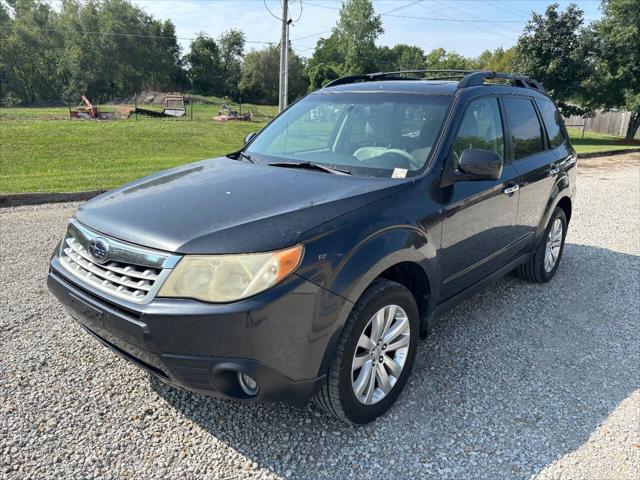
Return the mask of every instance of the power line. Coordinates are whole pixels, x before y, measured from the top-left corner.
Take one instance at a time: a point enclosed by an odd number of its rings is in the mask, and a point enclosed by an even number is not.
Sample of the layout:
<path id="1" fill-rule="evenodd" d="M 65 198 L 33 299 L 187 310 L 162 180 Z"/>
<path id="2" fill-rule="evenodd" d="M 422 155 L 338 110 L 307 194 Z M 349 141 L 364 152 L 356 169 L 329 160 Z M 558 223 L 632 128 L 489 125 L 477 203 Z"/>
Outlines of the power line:
<path id="1" fill-rule="evenodd" d="M 421 3 L 424 0 L 417 0 L 403 6 L 398 7 L 385 12 L 380 14 L 381 15 L 388 15 L 393 12 L 410 7 L 410 6 Z"/>
<path id="2" fill-rule="evenodd" d="M 464 14 L 462 15 L 470 16 L 476 19 L 476 22 L 499 23 L 507 23 L 507 21 L 500 21 L 496 20 L 495 22 L 491 22 L 481 19 L 476 15 L 460 9 L 453 6 L 449 3 L 445 4 L 442 2 L 436 2 L 439 4 L 445 6 L 450 9 L 458 12 Z M 520 34 L 521 32 L 507 26 L 501 25 L 499 26 L 508 31 L 515 33 Z M 516 22 L 520 22 L 518 21 L 508 21 L 509 23 Z M 471 22 L 474 20 L 466 20 Z"/>
<path id="3" fill-rule="evenodd" d="M 269 8 L 267 4 L 266 0 L 263 0 L 263 2 L 264 6 L 271 16 L 279 21 L 282 21 L 282 19 L 274 14 Z"/>
<path id="4" fill-rule="evenodd" d="M 490 24 L 499 23 L 526 23 L 526 20 L 506 20 L 470 19 L 461 20 L 453 18 L 449 16 L 443 17 L 429 17 L 406 15 L 396 14 L 392 13 L 414 5 L 418 5 L 423 8 L 428 9 L 422 2 L 427 1 L 441 3 L 436 0 L 417 0 L 412 2 L 378 14 L 381 16 L 386 16 L 396 18 L 402 18 L 429 21 L 452 22 L 470 24 L 476 28 L 495 35 L 512 40 L 513 38 L 481 27 L 473 24 L 480 23 L 486 23 Z M 296 38 L 291 40 L 292 42 L 322 35 L 333 32 L 331 30 L 320 32 Z M 310 2 L 306 2 L 306 5 L 333 10 L 340 10 L 339 7 L 328 6 Z M 515 30 L 509 29 L 517 33 Z"/>
<path id="5" fill-rule="evenodd" d="M 303 4 L 302 0 L 299 0 L 300 5 L 300 9 L 298 17 L 296 20 L 292 20 L 291 24 L 293 25 L 299 21 L 302 16 L 303 8 Z M 294 2 L 291 3 L 295 3 L 295 0 Z"/>
<path id="6" fill-rule="evenodd" d="M 293 41 L 291 42 L 305 39 L 310 38 L 332 32 L 332 30 L 328 30 L 326 31 L 320 32 L 300 37 L 295 38 L 290 40 Z"/>
<path id="7" fill-rule="evenodd" d="M 451 19 L 461 23 L 466 24 L 475 28 L 486 32 L 491 34 L 505 38 L 511 40 L 513 40 L 513 38 L 491 30 L 481 27 L 480 26 L 473 23 L 469 23 L 469 22 L 465 20 L 453 19 L 450 16 L 446 15 Z M 426 9 L 427 9 L 427 7 L 423 5 L 419 5 L 422 7 Z M 436 2 L 441 5 L 442 5 L 440 1 Z"/>
<path id="8" fill-rule="evenodd" d="M 462 19 L 435 17 L 425 17 L 409 15 L 400 15 L 390 14 L 386 16 L 397 18 L 404 18 L 431 21 L 454 22 L 486 23 L 492 24 L 495 23 L 526 23 L 526 21 L 514 20 L 499 20 L 477 19 Z"/>
<path id="9" fill-rule="evenodd" d="M 459 21 L 454 19 L 449 18 L 427 17 L 421 17 L 406 15 L 399 15 L 386 12 L 384 12 L 377 15 L 399 18 L 412 18 L 433 21 L 442 21 L 446 22 Z M 477 16 L 475 20 L 470 19 L 464 20 L 467 21 L 477 23 L 526 23 L 528 20 L 501 20 L 481 19 Z M 305 5 L 334 10 L 340 10 L 340 8 L 307 2 Z M 404 7 L 410 6 L 419 2 L 415 2 Z M 422 1 L 436 1 L 434 0 L 419 0 Z M 396 11 L 399 9 L 397 9 L 389 11 L 391 12 Z"/>
<path id="10" fill-rule="evenodd" d="M 525 13 L 524 11 L 511 6 L 504 2 L 493 4 L 495 3 L 484 0 L 479 0 L 484 4 L 489 6 L 492 8 L 498 8 L 514 14 L 522 18 L 530 19 L 531 13 Z"/>
<path id="11" fill-rule="evenodd" d="M 114 36 L 119 37 L 149 38 L 158 39 L 194 40 L 199 37 L 179 37 L 156 35 L 137 34 L 113 32 L 87 31 L 83 30 L 57 29 L 52 29 L 28 26 L 24 29 L 31 30 L 44 31 L 62 33 L 74 33 L 86 35 Z M 246 40 L 245 43 L 252 44 L 276 44 L 279 42 L 252 41 Z M 20 25 L 9 25 L 7 26 L 0 26 L 0 29 L 18 29 Z"/>

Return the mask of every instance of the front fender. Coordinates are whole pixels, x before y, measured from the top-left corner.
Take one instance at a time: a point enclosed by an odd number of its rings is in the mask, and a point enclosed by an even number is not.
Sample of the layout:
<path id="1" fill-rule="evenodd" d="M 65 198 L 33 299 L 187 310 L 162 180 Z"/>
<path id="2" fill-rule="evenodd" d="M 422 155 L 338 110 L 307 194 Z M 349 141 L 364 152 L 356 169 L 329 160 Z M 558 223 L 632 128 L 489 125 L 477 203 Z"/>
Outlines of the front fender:
<path id="1" fill-rule="evenodd" d="M 344 326 L 355 304 L 362 294 L 381 273 L 396 264 L 408 262 L 418 265 L 430 280 L 430 300 L 437 299 L 439 280 L 436 258 L 436 253 L 441 237 L 441 212 L 436 203 L 430 204 L 430 198 L 426 195 L 424 185 L 420 184 L 414 189 L 408 189 L 396 195 L 392 202 L 385 198 L 336 218 L 304 233 L 299 240 L 305 247 L 304 259 L 296 273 L 323 288 L 327 297 L 338 296 L 344 300 L 327 330 L 331 332 L 331 339 L 325 355 L 324 368 L 333 355 Z"/>
<path id="2" fill-rule="evenodd" d="M 384 271 L 397 264 L 405 262 L 416 263 L 422 267 L 428 278 L 432 278 L 433 273 L 429 265 L 429 258 L 435 258 L 435 250 L 424 233 L 414 227 L 400 226 L 393 226 L 377 232 L 357 244 L 354 248 L 335 268 L 333 278 L 329 287 L 333 291 L 338 292 L 352 302 L 356 302 L 369 285 Z"/>
<path id="3" fill-rule="evenodd" d="M 380 274 L 392 266 L 404 262 L 412 262 L 424 269 L 428 279 L 434 278 L 435 245 L 429 241 L 428 236 L 418 228 L 404 225 L 397 225 L 380 229 L 358 241 L 353 241 L 355 236 L 343 231 L 330 236 L 336 240 L 327 242 L 328 238 L 322 234 L 319 240 L 306 243 L 305 257 L 313 261 L 304 266 L 296 273 L 325 288 L 327 299 L 334 294 L 348 300 L 342 303 L 340 310 L 334 318 L 335 323 L 330 326 L 331 336 L 326 349 L 319 374 L 325 373 L 339 343 L 341 333 L 354 305 L 363 293 Z M 429 282 L 430 299 L 434 298 L 436 283 Z M 352 223 L 347 229 L 355 228 Z M 348 245 L 349 238 L 353 244 Z"/>
<path id="4" fill-rule="evenodd" d="M 438 276 L 436 262 L 436 244 L 429 237 L 440 237 L 434 232 L 425 231 L 410 225 L 368 225 L 367 232 L 358 233 L 361 221 L 366 223 L 368 219 L 360 217 L 356 222 L 343 222 L 340 227 L 328 233 L 321 233 L 313 241 L 306 240 L 305 261 L 297 273 L 333 293 L 347 300 L 339 317 L 344 324 L 353 305 L 367 288 L 382 272 L 399 263 L 410 262 L 418 265 L 422 268 L 430 282 L 428 286 L 432 299 L 437 297 Z M 436 222 L 432 228 L 439 231 L 440 223 Z"/>

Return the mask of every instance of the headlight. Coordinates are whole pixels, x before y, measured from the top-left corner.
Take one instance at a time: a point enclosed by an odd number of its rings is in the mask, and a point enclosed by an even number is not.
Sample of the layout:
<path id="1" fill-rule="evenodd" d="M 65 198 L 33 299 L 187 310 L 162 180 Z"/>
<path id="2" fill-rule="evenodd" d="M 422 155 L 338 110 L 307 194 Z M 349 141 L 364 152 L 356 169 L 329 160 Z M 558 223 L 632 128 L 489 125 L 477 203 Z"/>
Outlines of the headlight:
<path id="1" fill-rule="evenodd" d="M 158 293 L 159 297 L 175 297 L 192 298 L 209 302 L 230 302 L 249 297 L 270 288 L 283 280 L 299 266 L 303 253 L 303 245 L 297 245 L 287 249 L 273 252 L 249 254 L 219 255 L 185 255 L 173 270 Z"/>

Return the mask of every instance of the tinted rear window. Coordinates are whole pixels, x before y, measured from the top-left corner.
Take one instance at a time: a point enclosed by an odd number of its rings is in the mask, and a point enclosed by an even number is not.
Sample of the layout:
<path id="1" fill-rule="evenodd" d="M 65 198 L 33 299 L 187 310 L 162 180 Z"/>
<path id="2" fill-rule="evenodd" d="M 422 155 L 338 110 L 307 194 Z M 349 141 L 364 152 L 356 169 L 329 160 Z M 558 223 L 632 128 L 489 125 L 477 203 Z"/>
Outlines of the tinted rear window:
<path id="1" fill-rule="evenodd" d="M 504 100 L 507 120 L 511 131 L 514 160 L 520 159 L 544 150 L 541 127 L 533 104 L 531 100 L 518 98 L 506 97 Z"/>
<path id="2" fill-rule="evenodd" d="M 561 114 L 559 112 L 551 101 L 547 99 L 536 99 L 548 136 L 551 147 L 554 148 L 560 146 L 565 140 L 566 134 Z"/>

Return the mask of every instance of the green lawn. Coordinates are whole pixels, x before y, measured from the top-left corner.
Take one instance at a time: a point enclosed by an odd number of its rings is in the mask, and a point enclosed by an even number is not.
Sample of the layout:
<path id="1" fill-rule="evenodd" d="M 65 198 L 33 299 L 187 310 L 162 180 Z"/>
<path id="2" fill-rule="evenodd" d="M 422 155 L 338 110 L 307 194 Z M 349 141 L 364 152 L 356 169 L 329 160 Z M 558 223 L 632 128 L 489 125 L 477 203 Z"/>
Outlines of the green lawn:
<path id="1" fill-rule="evenodd" d="M 578 153 L 590 153 L 620 150 L 632 148 L 636 148 L 640 151 L 640 141 L 636 141 L 632 144 L 626 143 L 623 138 L 591 132 L 584 132 L 584 139 L 582 139 L 582 130 L 569 128 L 568 129 L 572 144 Z"/>
<path id="2" fill-rule="evenodd" d="M 22 108 L 0 109 L 0 193 L 76 191 L 111 188 L 133 179 L 174 166 L 227 153 L 241 146 L 247 133 L 261 129 L 267 120 L 276 113 L 277 107 L 248 106 L 242 107 L 255 115 L 260 121 L 217 123 L 210 119 L 218 113 L 218 105 L 194 104 L 193 119 L 152 119 L 140 116 L 136 119 L 105 121 L 69 120 L 67 108 Z M 593 152 L 629 148 L 621 139 L 587 132 L 583 141 L 580 130 L 570 129 L 571 140 L 579 153 Z M 116 108 L 107 106 L 102 109 L 108 111 Z"/>
<path id="3" fill-rule="evenodd" d="M 133 179 L 177 165 L 224 154 L 240 147 L 246 135 L 263 127 L 268 115 L 275 114 L 276 107 L 254 107 L 262 116 L 262 121 L 217 123 L 210 119 L 219 111 L 215 105 L 194 105 L 194 121 L 188 119 L 153 119 L 141 116 L 136 119 L 105 121 L 67 120 L 68 110 L 63 108 L 31 109 L 0 109 L 0 193 L 76 191 L 111 188 Z"/>

